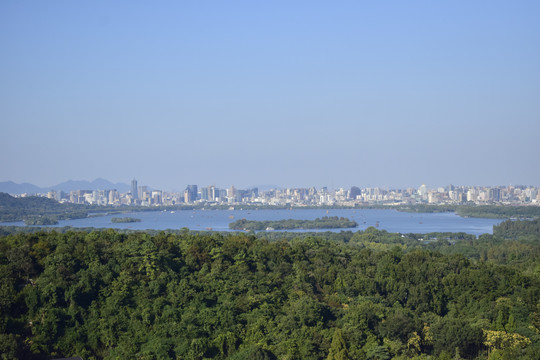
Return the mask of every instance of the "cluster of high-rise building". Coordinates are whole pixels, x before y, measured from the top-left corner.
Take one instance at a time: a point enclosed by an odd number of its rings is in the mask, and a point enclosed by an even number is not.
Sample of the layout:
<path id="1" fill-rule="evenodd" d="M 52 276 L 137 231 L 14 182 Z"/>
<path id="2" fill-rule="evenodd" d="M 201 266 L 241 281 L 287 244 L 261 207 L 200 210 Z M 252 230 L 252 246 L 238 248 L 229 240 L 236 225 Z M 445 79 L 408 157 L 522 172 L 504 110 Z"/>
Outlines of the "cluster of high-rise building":
<path id="1" fill-rule="evenodd" d="M 377 204 L 382 205 L 421 204 L 495 204 L 540 205 L 540 189 L 532 186 L 503 186 L 493 187 L 471 186 L 449 186 L 430 189 L 425 184 L 417 188 L 395 189 L 376 187 L 361 188 L 354 186 L 349 189 L 329 189 L 325 187 L 319 188 L 284 188 L 259 191 L 258 188 L 238 189 L 233 186 L 226 189 L 220 189 L 213 185 L 202 187 L 195 185 L 188 185 L 183 192 L 166 192 L 159 190 L 151 189 L 147 186 L 139 186 L 135 179 L 131 183 L 131 190 L 126 193 L 121 193 L 116 190 L 78 190 L 67 193 L 51 191 L 46 196 L 61 201 L 82 204 L 109 205 L 128 205 L 150 206 L 196 204 L 221 205 L 223 204 L 238 205 L 242 204 L 268 206 L 351 206 Z"/>

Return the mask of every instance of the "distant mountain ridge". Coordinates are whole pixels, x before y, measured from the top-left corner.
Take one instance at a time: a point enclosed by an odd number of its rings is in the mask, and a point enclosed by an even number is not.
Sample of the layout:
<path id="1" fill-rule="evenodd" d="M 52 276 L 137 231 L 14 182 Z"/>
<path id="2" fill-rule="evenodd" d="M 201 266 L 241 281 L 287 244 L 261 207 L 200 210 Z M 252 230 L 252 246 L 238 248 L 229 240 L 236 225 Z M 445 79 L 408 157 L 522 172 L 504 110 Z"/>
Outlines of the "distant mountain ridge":
<path id="1" fill-rule="evenodd" d="M 28 183 L 17 184 L 12 181 L 8 181 L 6 182 L 0 182 L 0 192 L 11 194 L 15 194 L 30 193 L 30 194 L 43 192 L 43 189 L 35 185 Z"/>
<path id="2" fill-rule="evenodd" d="M 116 184 L 102 178 L 98 178 L 90 182 L 83 180 L 70 180 L 51 187 L 50 189 L 59 191 L 63 191 L 67 192 L 81 189 L 82 190 L 106 190 L 115 189 L 121 192 L 126 192 L 130 190 L 130 186 L 126 184 L 122 183 L 116 183 Z"/>
<path id="3" fill-rule="evenodd" d="M 26 193 L 30 194 L 39 193 L 45 193 L 52 190 L 68 192 L 76 190 L 106 190 L 115 189 L 121 192 L 126 192 L 130 191 L 130 186 L 123 183 L 116 183 L 116 184 L 102 178 L 97 178 L 91 182 L 84 180 L 71 180 L 49 187 L 41 187 L 28 183 L 17 184 L 12 181 L 0 182 L 0 192 L 4 192 L 10 194 L 21 194 Z"/>

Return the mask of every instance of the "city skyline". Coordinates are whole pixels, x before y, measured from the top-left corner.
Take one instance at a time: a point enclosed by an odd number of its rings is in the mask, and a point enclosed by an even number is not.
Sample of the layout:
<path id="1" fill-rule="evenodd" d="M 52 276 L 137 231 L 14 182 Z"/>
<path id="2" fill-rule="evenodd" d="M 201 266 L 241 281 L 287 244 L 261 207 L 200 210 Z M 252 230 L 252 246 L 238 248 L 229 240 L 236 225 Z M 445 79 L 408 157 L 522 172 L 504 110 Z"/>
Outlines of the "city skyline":
<path id="1" fill-rule="evenodd" d="M 24 182 L 18 183 L 11 180 L 5 181 L 0 181 L 0 192 L 2 192 L 1 187 L 6 184 L 10 184 L 16 187 L 27 185 L 38 187 L 40 191 L 31 191 L 28 193 L 45 193 L 50 190 L 57 189 L 64 187 L 73 188 L 74 184 L 84 183 L 90 186 L 77 187 L 78 190 L 91 189 L 99 190 L 126 189 L 131 189 L 123 192 L 133 192 L 133 190 L 143 186 L 149 189 L 170 192 L 181 192 L 193 184 L 200 187 L 214 187 L 222 189 L 231 187 L 232 186 L 241 189 L 259 188 L 263 191 L 277 189 L 289 189 L 308 188 L 312 187 L 319 188 L 326 188 L 333 191 L 344 188 L 348 189 L 352 187 L 372 188 L 376 188 L 388 190 L 403 189 L 415 189 L 425 185 L 429 189 L 433 189 L 448 188 L 449 186 L 460 187 L 484 188 L 523 187 L 540 187 L 540 186 L 533 184 L 518 183 L 514 184 L 476 184 L 454 183 L 432 184 L 421 183 L 417 184 L 400 186 L 388 186 L 356 183 L 343 185 L 338 183 L 317 185 L 311 184 L 300 186 L 285 184 L 272 184 L 266 183 L 243 185 L 239 183 L 224 184 L 208 181 L 197 183 L 193 181 L 182 184 L 178 183 L 175 187 L 171 188 L 161 187 L 133 178 L 128 181 L 123 181 L 113 182 L 101 177 L 96 178 L 92 181 L 84 180 L 67 180 L 60 183 L 47 186 L 29 182 Z M 13 192 L 19 194 L 25 193 L 25 191 Z M 100 186 L 95 184 L 105 184 Z"/>
<path id="2" fill-rule="evenodd" d="M 340 206 L 353 207 L 365 205 L 388 205 L 393 206 L 422 204 L 443 205 L 475 204 L 480 205 L 540 205 L 540 189 L 533 186 L 459 186 L 449 185 L 444 187 L 430 188 L 424 184 L 416 188 L 394 189 L 375 187 L 364 187 L 352 186 L 349 190 L 342 187 L 338 189 L 319 188 L 312 186 L 308 188 L 278 188 L 260 189 L 256 187 L 245 189 L 238 188 L 233 185 L 227 188 L 219 188 L 214 185 L 200 186 L 195 184 L 187 185 L 183 191 L 169 191 L 151 188 L 147 185 L 139 185 L 137 180 L 133 179 L 127 191 L 109 188 L 95 189 L 86 188 L 68 191 L 55 189 L 33 193 L 61 202 L 109 206 L 149 206 L 208 205 L 291 206 Z M 33 194 L 24 193 L 15 196 L 25 197 Z M 106 181 L 101 181 L 102 186 L 107 186 Z M 120 184 L 125 188 L 129 186 Z"/>
<path id="3" fill-rule="evenodd" d="M 531 0 L 516 3 L 487 1 L 436 3 L 426 1 L 370 3 L 346 1 L 338 5 L 321 2 L 223 3 L 165 3 L 158 5 L 128 2 L 1 2 L 0 11 L 0 123 L 4 141 L 0 142 L 0 181 L 30 182 L 44 187 L 71 179 L 91 179 L 101 175 L 115 182 L 125 182 L 135 176 L 141 182 L 172 191 L 187 183 L 245 186 L 267 184 L 302 187 L 315 185 L 332 187 L 356 185 L 397 187 L 472 184 L 489 185 L 512 184 L 540 185 L 540 140 L 540 2 Z"/>

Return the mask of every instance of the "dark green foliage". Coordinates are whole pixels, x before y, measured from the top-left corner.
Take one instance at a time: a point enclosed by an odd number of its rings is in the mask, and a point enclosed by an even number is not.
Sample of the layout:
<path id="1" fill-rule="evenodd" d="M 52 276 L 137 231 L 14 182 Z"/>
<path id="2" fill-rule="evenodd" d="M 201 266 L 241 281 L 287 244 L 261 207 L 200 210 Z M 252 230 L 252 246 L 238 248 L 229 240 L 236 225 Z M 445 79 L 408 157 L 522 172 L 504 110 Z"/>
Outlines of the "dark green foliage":
<path id="1" fill-rule="evenodd" d="M 536 258 L 523 258 L 518 267 L 498 261 L 468 259 L 459 254 L 434 252 L 424 247 L 446 249 L 471 242 L 473 249 L 480 249 L 489 239 L 472 240 L 466 237 L 451 246 L 443 239 L 427 245 L 412 238 L 371 228 L 363 232 L 330 234 L 275 234 L 259 236 L 240 233 L 160 233 L 103 231 L 38 232 L 0 237 L 0 351 L 4 358 L 45 359 L 78 356 L 88 359 L 143 358 L 234 359 L 389 359 L 393 357 L 434 356 L 487 357 L 483 330 L 502 330 L 531 339 L 525 348 L 496 350 L 505 354 L 534 354 L 540 352 L 539 319 L 540 280 L 535 270 Z M 493 248 L 502 250 L 508 240 L 500 240 Z"/>
<path id="2" fill-rule="evenodd" d="M 359 226 L 356 222 L 346 218 L 334 216 L 336 217 L 328 217 L 318 218 L 314 220 L 296 220 L 292 219 L 273 221 L 260 221 L 241 219 L 229 224 L 229 228 L 235 230 L 250 230 L 257 231 L 269 229 L 279 230 L 294 229 L 322 229 L 345 228 L 353 228 Z"/>
<path id="3" fill-rule="evenodd" d="M 33 216 L 31 217 L 27 217 L 24 221 L 25 225 L 54 225 L 58 224 L 58 220 L 56 217 L 48 216 Z"/>
<path id="4" fill-rule="evenodd" d="M 126 223 L 141 222 L 141 219 L 129 217 L 125 217 L 121 218 L 117 217 L 114 217 L 110 219 L 112 223 Z"/>
<path id="5" fill-rule="evenodd" d="M 433 338 L 433 347 L 436 355 L 442 352 L 446 352 L 451 354 L 456 353 L 461 357 L 468 358 L 472 358 L 476 356 L 481 348 L 478 347 L 483 341 L 483 336 L 482 329 L 471 325 L 467 319 L 461 319 L 449 317 L 443 318 L 433 324 L 431 328 L 431 335 Z"/>
<path id="6" fill-rule="evenodd" d="M 531 236 L 540 237 L 540 219 L 530 221 L 512 220 L 508 220 L 503 222 L 498 225 L 494 226 L 493 230 L 493 234 L 496 236 L 507 239 L 515 239 L 521 236 Z"/>
<path id="7" fill-rule="evenodd" d="M 241 349 L 227 359 L 232 360 L 275 360 L 276 356 L 270 351 L 265 349 L 260 349 L 262 348 L 252 345 Z"/>

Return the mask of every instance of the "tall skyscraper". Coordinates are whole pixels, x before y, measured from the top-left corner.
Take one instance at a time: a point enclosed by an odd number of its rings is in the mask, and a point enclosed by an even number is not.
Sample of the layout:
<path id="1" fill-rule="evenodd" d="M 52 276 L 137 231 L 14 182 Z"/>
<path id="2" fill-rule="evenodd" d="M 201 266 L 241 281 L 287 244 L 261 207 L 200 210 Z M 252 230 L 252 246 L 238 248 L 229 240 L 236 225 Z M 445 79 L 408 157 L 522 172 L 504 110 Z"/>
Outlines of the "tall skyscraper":
<path id="1" fill-rule="evenodd" d="M 208 201 L 209 199 L 209 188 L 207 187 L 203 187 L 201 190 L 201 199 L 204 200 Z"/>
<path id="2" fill-rule="evenodd" d="M 228 191 L 228 196 L 230 199 L 234 199 L 236 196 L 236 190 L 233 184 Z"/>
<path id="3" fill-rule="evenodd" d="M 138 198 L 143 201 L 146 200 L 145 196 L 149 196 L 148 191 L 148 187 L 146 186 L 139 186 L 138 189 Z"/>
<path id="4" fill-rule="evenodd" d="M 496 202 L 499 202 L 500 200 L 500 189 L 498 188 L 490 188 L 488 192 L 489 200 Z"/>
<path id="5" fill-rule="evenodd" d="M 352 186 L 349 192 L 349 198 L 354 200 L 358 198 L 356 197 L 361 195 L 361 189 L 356 186 Z"/>
<path id="6" fill-rule="evenodd" d="M 185 202 L 192 203 L 190 202 L 195 202 L 197 199 L 198 188 L 197 185 L 188 185 L 186 189 L 186 193 Z"/>
<path id="7" fill-rule="evenodd" d="M 138 191 L 137 180 L 135 179 L 133 179 L 131 183 L 131 191 L 132 199 L 137 200 L 138 198 Z"/>
<path id="8" fill-rule="evenodd" d="M 215 185 L 212 185 L 208 187 L 208 196 L 209 200 L 214 201 L 219 197 L 219 189 L 216 188 Z"/>

